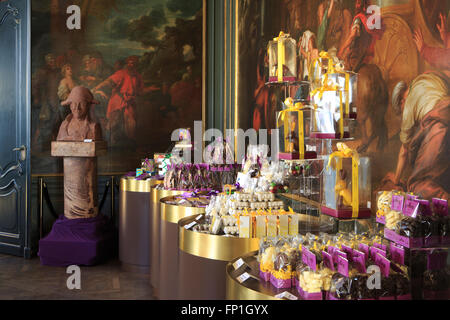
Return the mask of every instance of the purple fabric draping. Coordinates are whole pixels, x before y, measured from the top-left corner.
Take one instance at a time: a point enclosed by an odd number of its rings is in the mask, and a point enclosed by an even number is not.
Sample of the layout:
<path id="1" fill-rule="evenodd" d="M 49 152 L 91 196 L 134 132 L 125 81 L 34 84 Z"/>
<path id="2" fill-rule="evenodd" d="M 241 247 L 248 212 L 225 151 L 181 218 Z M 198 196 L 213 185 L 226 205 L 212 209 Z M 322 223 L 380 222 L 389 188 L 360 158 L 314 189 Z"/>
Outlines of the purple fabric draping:
<path id="1" fill-rule="evenodd" d="M 52 266 L 85 265 L 89 266 L 100 263 L 112 256 L 117 246 L 117 240 L 113 226 L 107 217 L 99 214 L 97 217 L 86 219 L 68 219 L 61 215 L 55 222 L 50 233 L 44 238 L 39 241 L 39 250 L 38 255 L 41 260 L 41 264 Z"/>

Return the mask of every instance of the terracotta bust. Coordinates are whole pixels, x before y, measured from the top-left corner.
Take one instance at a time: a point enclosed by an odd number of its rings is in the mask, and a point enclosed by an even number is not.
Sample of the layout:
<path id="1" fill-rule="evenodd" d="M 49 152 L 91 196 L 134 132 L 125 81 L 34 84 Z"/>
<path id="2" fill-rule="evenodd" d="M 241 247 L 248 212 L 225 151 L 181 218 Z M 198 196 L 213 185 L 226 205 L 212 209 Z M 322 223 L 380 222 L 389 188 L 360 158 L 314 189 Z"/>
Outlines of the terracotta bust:
<path id="1" fill-rule="evenodd" d="M 82 148 L 82 144 L 86 143 L 86 138 L 94 141 L 98 141 L 102 140 L 101 128 L 99 124 L 93 121 L 90 117 L 90 108 L 92 104 L 98 104 L 93 98 L 92 93 L 86 88 L 78 86 L 73 88 L 66 100 L 62 102 L 62 106 L 70 106 L 71 112 L 62 123 L 59 130 L 57 141 L 72 143 L 64 158 L 64 216 L 69 219 L 90 218 L 97 216 L 98 212 L 97 185 L 97 159 L 94 157 L 81 157 L 72 155 L 72 151 Z"/>
<path id="2" fill-rule="evenodd" d="M 102 140 L 101 128 L 99 124 L 93 121 L 90 117 L 90 108 L 92 104 L 98 104 L 98 102 L 94 100 L 92 93 L 86 88 L 79 86 L 73 88 L 67 99 L 60 104 L 63 106 L 70 106 L 71 112 L 62 123 L 60 127 L 57 139 L 59 141 L 83 141 L 86 139 L 90 139 L 94 141 Z"/>

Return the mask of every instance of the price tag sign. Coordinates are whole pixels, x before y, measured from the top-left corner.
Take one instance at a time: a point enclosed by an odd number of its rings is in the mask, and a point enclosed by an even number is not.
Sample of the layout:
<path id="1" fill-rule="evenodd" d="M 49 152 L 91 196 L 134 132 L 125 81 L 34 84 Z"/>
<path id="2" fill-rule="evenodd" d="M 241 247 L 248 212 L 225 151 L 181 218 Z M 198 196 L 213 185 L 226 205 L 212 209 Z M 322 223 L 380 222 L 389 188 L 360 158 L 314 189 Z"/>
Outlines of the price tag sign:
<path id="1" fill-rule="evenodd" d="M 403 210 L 403 214 L 410 217 L 415 218 L 417 215 L 419 207 L 419 201 L 415 200 L 407 200 L 405 203 L 404 209 Z"/>
<path id="2" fill-rule="evenodd" d="M 360 251 L 364 253 L 367 258 L 368 258 L 369 254 L 369 246 L 367 244 L 361 243 L 360 242 L 359 247 Z"/>
<path id="3" fill-rule="evenodd" d="M 405 250 L 403 248 L 396 246 L 391 243 L 390 250 L 392 261 L 401 265 L 404 265 Z"/>
<path id="4" fill-rule="evenodd" d="M 392 196 L 391 209 L 395 211 L 402 212 L 403 209 L 404 197 L 400 195 L 394 195 Z"/>
<path id="5" fill-rule="evenodd" d="M 322 255 L 324 264 L 325 267 L 333 271 L 335 271 L 335 269 L 332 256 L 328 253 L 324 251 L 322 251 Z"/>
<path id="6" fill-rule="evenodd" d="M 198 215 L 200 216 L 197 216 L 195 220 L 198 221 L 202 219 L 203 217 L 203 215 Z"/>
<path id="7" fill-rule="evenodd" d="M 348 277 L 349 273 L 349 264 L 348 260 L 342 257 L 343 256 L 338 256 L 337 260 L 337 264 L 338 272 L 342 275 Z"/>
<path id="8" fill-rule="evenodd" d="M 240 259 L 239 259 L 234 263 L 233 264 L 234 269 L 236 270 L 240 268 L 241 266 L 245 264 L 245 263 L 241 257 Z"/>
<path id="9" fill-rule="evenodd" d="M 314 253 L 305 248 L 302 252 L 302 262 L 309 266 L 313 271 L 316 271 L 317 266 L 316 257 Z"/>
<path id="10" fill-rule="evenodd" d="M 193 222 L 192 222 L 189 224 L 184 226 L 186 230 L 189 230 L 190 229 L 198 223 L 195 221 Z"/>
<path id="11" fill-rule="evenodd" d="M 295 300 L 299 300 L 297 299 L 299 298 L 294 295 L 286 291 L 284 292 L 283 292 L 275 296 L 276 298 L 280 299 Z"/>
<path id="12" fill-rule="evenodd" d="M 85 139 L 84 142 L 86 143 L 90 143 L 94 141 L 91 139 Z"/>
<path id="13" fill-rule="evenodd" d="M 389 277 L 390 269 L 390 261 L 379 253 L 377 253 L 374 260 L 375 260 L 375 262 L 380 268 L 381 272 L 385 277 Z"/>
<path id="14" fill-rule="evenodd" d="M 237 278 L 238 282 L 241 283 L 245 282 L 246 281 L 251 278 L 256 279 L 254 280 L 259 280 L 259 279 L 251 275 L 246 272 L 244 273 L 238 277 Z"/>

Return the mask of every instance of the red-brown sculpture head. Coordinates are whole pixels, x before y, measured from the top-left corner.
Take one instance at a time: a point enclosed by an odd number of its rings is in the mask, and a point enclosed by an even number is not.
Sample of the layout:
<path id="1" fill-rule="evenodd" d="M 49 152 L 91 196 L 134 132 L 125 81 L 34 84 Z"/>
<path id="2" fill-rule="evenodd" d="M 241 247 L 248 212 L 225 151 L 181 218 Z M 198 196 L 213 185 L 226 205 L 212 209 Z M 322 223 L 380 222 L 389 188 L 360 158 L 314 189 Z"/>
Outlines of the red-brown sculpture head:
<path id="1" fill-rule="evenodd" d="M 98 104 L 98 102 L 94 99 L 92 94 L 89 89 L 84 87 L 78 86 L 73 88 L 67 99 L 60 104 L 63 106 L 70 106 L 72 114 L 73 114 L 74 118 L 80 120 L 85 118 L 89 111 L 89 109 L 92 104 Z"/>

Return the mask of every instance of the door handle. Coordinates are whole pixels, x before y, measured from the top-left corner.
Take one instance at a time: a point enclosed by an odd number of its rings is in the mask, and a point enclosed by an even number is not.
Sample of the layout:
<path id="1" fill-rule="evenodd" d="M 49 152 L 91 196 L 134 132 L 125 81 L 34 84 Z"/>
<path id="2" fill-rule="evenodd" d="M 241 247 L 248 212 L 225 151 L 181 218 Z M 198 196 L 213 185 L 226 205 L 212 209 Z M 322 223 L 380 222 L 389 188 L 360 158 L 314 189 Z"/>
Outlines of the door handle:
<path id="1" fill-rule="evenodd" d="M 25 161 L 26 159 L 27 153 L 27 149 L 25 145 L 20 146 L 22 147 L 17 147 L 12 150 L 13 151 L 17 152 L 20 151 L 20 161 Z"/>

